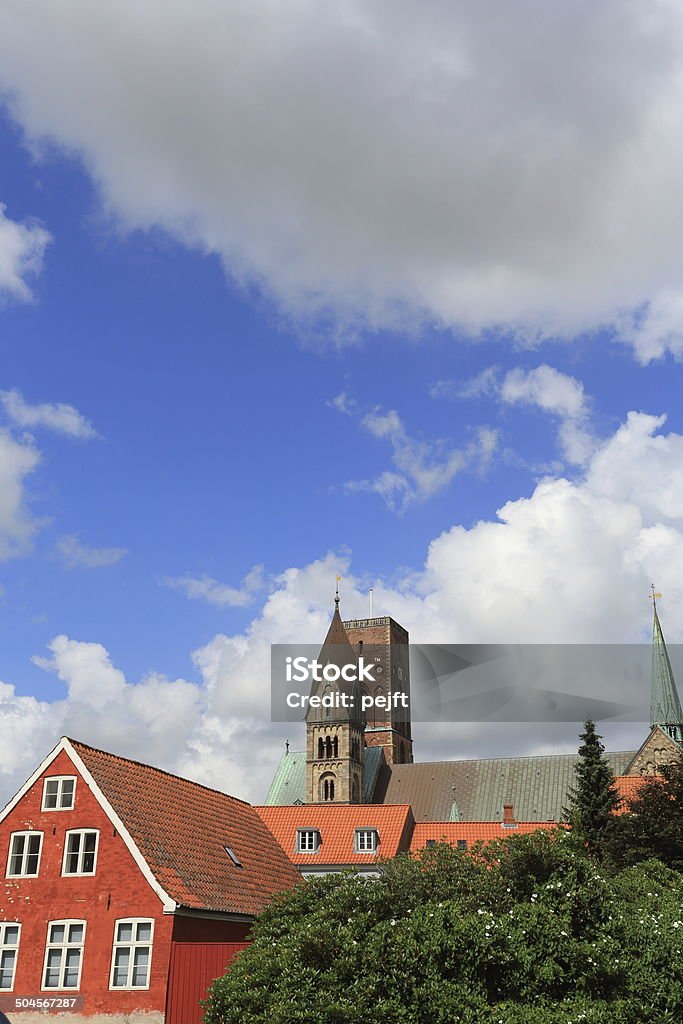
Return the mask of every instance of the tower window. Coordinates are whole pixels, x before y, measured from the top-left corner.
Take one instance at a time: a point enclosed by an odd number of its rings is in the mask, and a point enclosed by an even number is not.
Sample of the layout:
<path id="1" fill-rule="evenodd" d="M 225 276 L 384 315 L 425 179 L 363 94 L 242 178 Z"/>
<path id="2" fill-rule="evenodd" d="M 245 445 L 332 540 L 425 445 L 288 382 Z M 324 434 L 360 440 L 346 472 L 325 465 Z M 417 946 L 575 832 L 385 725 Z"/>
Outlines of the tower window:
<path id="1" fill-rule="evenodd" d="M 355 829 L 355 853 L 372 853 L 376 852 L 379 844 L 379 837 L 376 829 Z"/>
<path id="2" fill-rule="evenodd" d="M 315 853 L 319 849 L 321 839 L 320 832 L 316 829 L 299 829 L 297 832 L 297 852 L 302 853 Z"/>

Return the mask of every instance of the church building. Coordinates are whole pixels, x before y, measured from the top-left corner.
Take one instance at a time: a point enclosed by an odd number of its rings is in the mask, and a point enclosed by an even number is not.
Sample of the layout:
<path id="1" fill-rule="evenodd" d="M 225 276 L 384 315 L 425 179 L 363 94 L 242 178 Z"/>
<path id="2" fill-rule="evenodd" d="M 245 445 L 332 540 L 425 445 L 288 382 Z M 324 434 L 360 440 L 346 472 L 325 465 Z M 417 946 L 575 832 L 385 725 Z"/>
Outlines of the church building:
<path id="1" fill-rule="evenodd" d="M 361 709 L 361 698 L 368 688 L 358 682 L 341 685 L 354 699 L 352 707 L 309 707 L 306 717 L 307 741 L 305 752 L 287 751 L 282 757 L 265 802 L 267 806 L 346 804 L 410 806 L 415 823 L 505 822 L 506 815 L 525 823 L 552 823 L 561 821 L 575 777 L 576 752 L 549 755 L 421 762 L 414 762 L 410 711 L 400 707 L 382 707 L 382 701 L 375 701 L 368 717 Z M 358 663 L 361 656 L 375 665 L 374 699 L 397 689 L 410 695 L 409 639 L 407 631 L 390 616 L 342 621 L 337 593 L 333 617 L 319 657 L 321 665 Z M 653 593 L 653 620 L 650 731 L 639 749 L 606 753 L 621 789 L 629 788 L 622 779 L 654 774 L 660 765 L 679 755 L 683 744 L 683 713 Z M 314 684 L 311 693 L 322 696 L 336 685 L 323 680 Z"/>

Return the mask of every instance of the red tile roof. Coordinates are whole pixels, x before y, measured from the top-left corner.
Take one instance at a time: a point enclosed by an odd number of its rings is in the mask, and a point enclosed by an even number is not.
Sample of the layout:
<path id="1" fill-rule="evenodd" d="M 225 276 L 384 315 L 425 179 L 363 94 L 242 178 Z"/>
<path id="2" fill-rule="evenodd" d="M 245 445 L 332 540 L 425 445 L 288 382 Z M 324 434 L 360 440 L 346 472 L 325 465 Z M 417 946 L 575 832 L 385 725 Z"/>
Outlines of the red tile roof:
<path id="1" fill-rule="evenodd" d="M 615 779 L 615 787 L 622 800 L 622 803 L 615 813 L 624 813 L 628 808 L 628 802 L 638 795 L 644 784 L 648 781 L 649 777 L 645 776 L 617 776 Z"/>
<path id="2" fill-rule="evenodd" d="M 478 841 L 488 842 L 494 839 L 507 838 L 515 835 L 532 833 L 540 829 L 548 830 L 557 826 L 552 822 L 518 822 L 513 826 L 504 826 L 501 822 L 420 822 L 415 825 L 410 850 L 414 852 L 425 847 L 428 841 L 444 841 L 455 845 L 459 841 L 466 841 L 468 848 Z"/>
<path id="3" fill-rule="evenodd" d="M 413 823 L 412 811 L 409 805 L 371 805 L 309 804 L 298 806 L 261 806 L 255 808 L 292 862 L 311 869 L 321 866 L 368 865 L 374 862 L 375 854 L 355 853 L 355 829 L 376 829 L 379 837 L 377 857 L 388 858 L 408 849 Z M 297 833 L 298 829 L 317 829 L 320 833 L 320 845 L 317 853 L 297 853 Z"/>
<path id="4" fill-rule="evenodd" d="M 123 823 L 161 886 L 182 907 L 253 916 L 259 914 L 274 894 L 299 882 L 300 878 L 254 809 L 243 801 L 150 766 L 114 755 L 71 740 L 72 746 Z M 232 850 L 242 865 L 238 868 L 225 850 L 225 845 Z"/>

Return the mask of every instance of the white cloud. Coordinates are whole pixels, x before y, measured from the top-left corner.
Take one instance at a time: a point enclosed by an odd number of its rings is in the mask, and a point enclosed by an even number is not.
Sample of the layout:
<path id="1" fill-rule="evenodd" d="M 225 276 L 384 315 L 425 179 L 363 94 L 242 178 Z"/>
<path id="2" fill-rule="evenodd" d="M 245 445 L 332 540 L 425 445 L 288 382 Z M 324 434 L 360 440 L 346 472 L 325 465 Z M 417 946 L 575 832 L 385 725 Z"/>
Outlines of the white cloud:
<path id="1" fill-rule="evenodd" d="M 23 553 L 28 549 L 32 537 L 39 524 L 31 515 L 26 507 L 25 478 L 34 471 L 40 460 L 40 456 L 29 439 L 19 442 L 6 431 L 0 428 L 0 561 Z"/>
<path id="2" fill-rule="evenodd" d="M 333 554 L 277 576 L 261 608 L 241 633 L 216 636 L 193 655 L 200 682 L 172 681 L 152 673 L 133 686 L 101 645 L 56 636 L 47 657 L 36 660 L 66 683 L 66 697 L 51 704 L 17 696 L 9 685 L 0 686 L 0 774 L 7 796 L 62 732 L 149 761 L 252 800 L 262 800 L 287 737 L 301 750 L 303 728 L 270 723 L 270 643 L 321 643 L 329 623 L 336 574 L 342 575 L 342 613 L 350 618 L 367 615 L 367 589 L 374 586 L 374 614 L 390 614 L 410 629 L 412 641 L 428 643 L 630 643 L 649 640 L 650 631 L 649 583 L 654 580 L 665 596 L 660 609 L 669 642 L 683 642 L 683 435 L 663 432 L 664 418 L 634 412 L 592 457 L 581 479 L 545 478 L 529 496 L 507 502 L 494 517 L 467 528 L 456 524 L 431 542 L 423 568 L 392 583 L 354 577 L 348 553 Z M 576 727 L 476 723 L 415 725 L 417 756 L 421 759 L 540 752 L 576 749 Z M 632 723 L 602 727 L 613 749 L 629 749 L 643 739 L 645 727 Z"/>
<path id="3" fill-rule="evenodd" d="M 347 0 L 343 3 L 196 0 L 191 15 L 182 0 L 144 3 L 74 0 L 67 7 L 47 0 L 17 1 L 0 10 L 0 69 L 14 112 L 33 141 L 45 135 L 80 153 L 101 189 L 105 206 L 126 228 L 160 226 L 204 251 L 217 253 L 236 280 L 259 284 L 292 314 L 333 313 L 346 325 L 404 325 L 421 321 L 473 331 L 500 324 L 529 341 L 614 324 L 645 361 L 667 349 L 681 355 L 681 232 L 683 157 L 683 8 L 674 0 L 646 6 L 603 0 L 598 12 L 584 5 L 549 5 L 541 18 L 535 0 L 506 5 Z"/>
<path id="4" fill-rule="evenodd" d="M 91 569 L 109 566 L 117 563 L 128 553 L 126 548 L 98 548 L 84 545 L 76 535 L 63 535 L 57 541 L 55 547 L 56 554 L 63 567 L 69 569 L 84 568 Z"/>
<path id="5" fill-rule="evenodd" d="M 578 380 L 547 365 L 542 365 L 528 372 L 518 368 L 508 372 L 501 384 L 500 393 L 504 402 L 530 404 L 565 418 L 575 418 L 585 415 L 585 399 L 583 385 Z"/>
<path id="6" fill-rule="evenodd" d="M 71 405 L 64 403 L 44 403 L 35 405 L 27 404 L 18 389 L 0 391 L 0 401 L 8 418 L 16 425 L 25 428 L 41 426 L 69 436 L 83 439 L 94 438 L 98 436 L 92 424 Z"/>
<path id="7" fill-rule="evenodd" d="M 252 568 L 244 578 L 239 588 L 231 587 L 208 576 L 194 577 L 188 575 L 180 577 L 167 577 L 162 581 L 164 585 L 182 592 L 189 598 L 204 600 L 211 604 L 222 606 L 243 607 L 252 603 L 258 591 L 264 587 L 263 566 L 258 565 Z"/>
<path id="8" fill-rule="evenodd" d="M 33 297 L 27 281 L 42 269 L 44 252 L 50 240 L 50 234 L 38 224 L 24 224 L 16 222 L 7 217 L 5 204 L 0 203 L 0 298 L 4 295 L 23 301 L 28 301 Z"/>
<path id="9" fill-rule="evenodd" d="M 427 500 L 446 488 L 460 471 L 475 464 L 481 469 L 490 461 L 497 444 L 497 433 L 487 427 L 480 427 L 472 441 L 462 448 L 453 448 L 444 440 L 418 440 L 408 435 L 398 413 L 394 410 L 384 411 L 378 407 L 362 418 L 361 425 L 377 439 L 388 441 L 393 449 L 391 459 L 394 469 L 382 472 L 376 479 L 348 481 L 343 488 L 349 493 L 369 492 L 379 494 L 392 510 L 402 512 L 411 504 Z"/>

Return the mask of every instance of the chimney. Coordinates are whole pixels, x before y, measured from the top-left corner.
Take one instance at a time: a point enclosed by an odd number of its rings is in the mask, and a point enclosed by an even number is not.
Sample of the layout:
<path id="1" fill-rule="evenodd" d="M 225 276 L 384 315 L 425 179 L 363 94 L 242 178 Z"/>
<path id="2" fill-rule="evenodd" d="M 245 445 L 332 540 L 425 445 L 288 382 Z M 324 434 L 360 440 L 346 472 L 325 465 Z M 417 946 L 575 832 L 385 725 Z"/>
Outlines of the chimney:
<path id="1" fill-rule="evenodd" d="M 503 807 L 503 827 L 516 827 L 517 823 L 515 819 L 513 803 L 506 803 Z"/>

